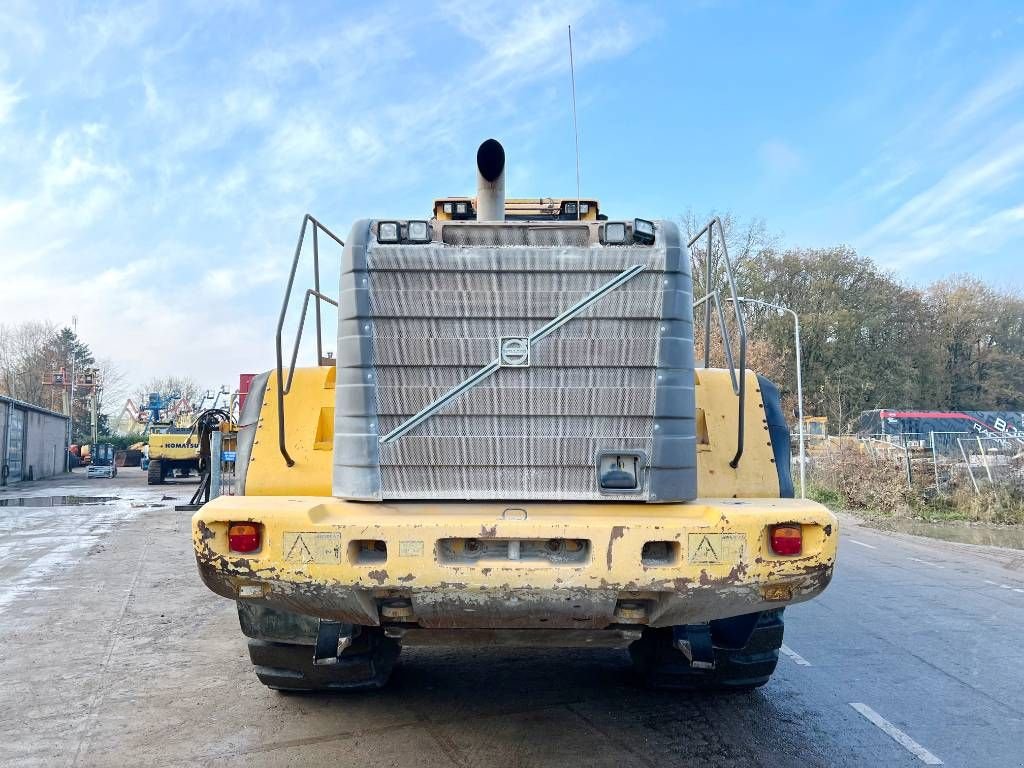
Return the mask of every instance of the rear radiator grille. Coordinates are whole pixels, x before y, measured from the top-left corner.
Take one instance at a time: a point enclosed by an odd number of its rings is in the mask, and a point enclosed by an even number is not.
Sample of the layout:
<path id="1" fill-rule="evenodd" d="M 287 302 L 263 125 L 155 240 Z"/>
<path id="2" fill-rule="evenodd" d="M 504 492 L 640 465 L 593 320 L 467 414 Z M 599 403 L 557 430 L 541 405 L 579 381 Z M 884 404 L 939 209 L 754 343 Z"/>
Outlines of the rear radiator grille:
<path id="1" fill-rule="evenodd" d="M 567 247 L 584 248 L 590 244 L 590 229 L 586 226 L 565 225 L 556 227 L 541 227 L 525 225 L 449 225 L 444 226 L 442 230 L 442 239 L 445 244 L 464 247 Z"/>
<path id="2" fill-rule="evenodd" d="M 670 500 L 695 496 L 695 462 L 684 447 L 692 440 L 692 336 L 689 264 L 679 248 L 589 247 L 587 227 L 444 226 L 445 245 L 409 246 L 348 245 L 349 276 L 343 275 L 343 304 L 339 335 L 339 402 L 335 444 L 335 494 L 352 498 L 415 499 L 604 499 L 597 485 L 596 458 L 601 451 L 640 451 L 655 464 L 642 480 L 641 499 Z M 526 337 L 598 288 L 638 263 L 646 269 L 533 347 L 527 368 L 502 368 L 403 436 L 382 445 L 378 440 L 497 357 L 501 337 Z M 674 477 L 668 495 L 656 496 L 652 479 L 658 472 Z M 345 285 L 356 285 L 352 301 L 360 311 L 345 313 Z M 659 444 L 656 420 L 674 440 Z M 671 391 L 658 389 L 667 378 L 674 382 Z"/>

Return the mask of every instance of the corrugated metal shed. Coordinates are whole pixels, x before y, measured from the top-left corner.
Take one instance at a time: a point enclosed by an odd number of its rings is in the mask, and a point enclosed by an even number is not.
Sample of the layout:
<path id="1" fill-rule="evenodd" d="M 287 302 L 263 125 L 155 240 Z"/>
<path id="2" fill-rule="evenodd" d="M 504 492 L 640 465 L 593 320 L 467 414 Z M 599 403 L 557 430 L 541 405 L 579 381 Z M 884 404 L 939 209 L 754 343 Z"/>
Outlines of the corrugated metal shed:
<path id="1" fill-rule="evenodd" d="M 36 405 L 0 395 L 0 486 L 30 479 L 42 479 L 66 472 L 68 444 L 70 437 L 70 418 L 62 414 Z"/>

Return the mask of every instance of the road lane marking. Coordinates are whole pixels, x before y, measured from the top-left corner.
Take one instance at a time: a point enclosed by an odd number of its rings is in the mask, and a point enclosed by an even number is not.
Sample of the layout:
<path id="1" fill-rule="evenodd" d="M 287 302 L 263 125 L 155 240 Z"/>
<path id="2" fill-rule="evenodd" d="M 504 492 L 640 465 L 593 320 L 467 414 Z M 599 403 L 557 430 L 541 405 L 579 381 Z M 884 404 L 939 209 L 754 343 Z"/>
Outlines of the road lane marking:
<path id="1" fill-rule="evenodd" d="M 914 740 L 904 732 L 888 721 L 864 703 L 851 703 L 849 705 L 924 763 L 928 765 L 943 765 L 943 761 Z"/>
<path id="2" fill-rule="evenodd" d="M 871 549 L 878 549 L 875 545 L 868 544 L 849 537 L 848 541 L 863 547 Z"/>
<path id="3" fill-rule="evenodd" d="M 940 569 L 944 569 L 944 566 L 928 561 L 919 558 L 911 557 L 909 560 L 913 561 L 933 567 Z"/>
<path id="4" fill-rule="evenodd" d="M 813 666 L 803 657 L 784 644 L 783 643 L 780 650 L 796 664 L 802 666 Z"/>

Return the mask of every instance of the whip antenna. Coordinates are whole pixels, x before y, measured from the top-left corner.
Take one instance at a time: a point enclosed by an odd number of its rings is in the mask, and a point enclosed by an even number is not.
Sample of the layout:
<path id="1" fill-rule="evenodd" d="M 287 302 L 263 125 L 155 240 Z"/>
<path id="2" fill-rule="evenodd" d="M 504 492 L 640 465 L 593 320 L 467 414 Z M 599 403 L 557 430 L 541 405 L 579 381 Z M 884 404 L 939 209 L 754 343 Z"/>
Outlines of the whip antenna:
<path id="1" fill-rule="evenodd" d="M 572 105 L 574 131 L 575 139 L 576 161 L 576 175 L 577 197 L 576 204 L 577 220 L 580 220 L 580 168 L 579 137 L 577 117 L 575 85 L 573 51 L 571 24 L 568 28 L 571 81 Z"/>

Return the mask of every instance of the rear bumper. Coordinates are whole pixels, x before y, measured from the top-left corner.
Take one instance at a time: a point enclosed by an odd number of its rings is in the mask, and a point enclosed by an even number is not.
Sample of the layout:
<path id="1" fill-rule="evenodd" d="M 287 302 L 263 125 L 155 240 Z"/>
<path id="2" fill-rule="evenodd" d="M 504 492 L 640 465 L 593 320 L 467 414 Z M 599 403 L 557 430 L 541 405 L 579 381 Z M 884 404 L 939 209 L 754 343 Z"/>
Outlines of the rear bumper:
<path id="1" fill-rule="evenodd" d="M 613 625 L 665 626 L 697 623 L 784 606 L 812 598 L 824 590 L 831 578 L 838 537 L 837 520 L 824 506 L 793 499 L 703 500 L 687 504 L 554 503 L 496 504 L 464 503 L 369 504 L 314 497 L 221 497 L 203 507 L 193 518 L 193 537 L 199 570 L 206 585 L 219 595 L 281 610 L 362 625 L 393 623 L 430 628 L 600 629 Z M 500 543 L 563 540 L 586 542 L 586 552 L 573 562 L 486 557 L 475 561 L 451 560 L 441 542 L 452 539 Z M 768 526 L 779 523 L 800 523 L 803 528 L 803 553 L 780 558 L 769 550 Z M 251 554 L 231 553 L 226 534 L 231 522 L 257 522 L 263 526 L 261 549 Z M 667 556 L 655 563 L 641 557 L 647 542 L 666 542 Z M 363 558 L 351 542 L 380 541 L 387 550 Z"/>

